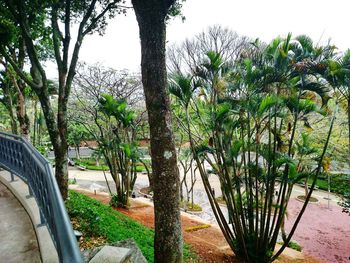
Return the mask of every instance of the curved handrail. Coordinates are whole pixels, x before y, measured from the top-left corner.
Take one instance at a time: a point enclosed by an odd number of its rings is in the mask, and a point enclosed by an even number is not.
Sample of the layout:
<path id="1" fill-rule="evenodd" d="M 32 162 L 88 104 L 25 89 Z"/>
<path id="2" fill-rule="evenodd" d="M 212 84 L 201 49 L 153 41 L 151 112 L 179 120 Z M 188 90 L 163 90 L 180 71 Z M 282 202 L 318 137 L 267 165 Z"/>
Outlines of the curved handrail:
<path id="1" fill-rule="evenodd" d="M 28 184 L 31 193 L 35 198 L 39 208 L 42 223 L 46 224 L 58 254 L 60 262 L 67 263 L 81 263 L 83 262 L 70 221 L 51 166 L 50 164 L 26 139 L 19 136 L 0 132 L 0 166 L 15 174 Z"/>

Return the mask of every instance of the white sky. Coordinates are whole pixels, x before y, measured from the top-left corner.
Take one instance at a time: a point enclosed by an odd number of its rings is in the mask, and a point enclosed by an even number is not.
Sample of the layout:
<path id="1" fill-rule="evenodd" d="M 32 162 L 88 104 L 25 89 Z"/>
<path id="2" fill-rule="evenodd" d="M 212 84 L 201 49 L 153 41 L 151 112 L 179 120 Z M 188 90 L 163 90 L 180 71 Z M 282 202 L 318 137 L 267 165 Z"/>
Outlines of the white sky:
<path id="1" fill-rule="evenodd" d="M 183 13 L 186 17 L 185 23 L 179 18 L 170 21 L 167 30 L 167 39 L 169 43 L 179 42 L 196 34 L 207 28 L 208 26 L 218 24 L 236 31 L 238 34 L 260 39 L 267 42 L 279 35 L 286 35 L 289 31 L 295 36 L 302 34 L 308 35 L 316 42 L 327 42 L 329 38 L 341 51 L 350 48 L 350 0 L 294 0 L 290 1 L 282 0 L 187 0 L 183 7 Z M 80 55 L 80 60 L 92 64 L 98 62 L 107 67 L 111 67 L 115 69 L 127 69 L 134 71 L 140 71 L 140 48 L 137 22 L 133 11 L 129 10 L 126 16 L 119 15 L 109 23 L 106 33 L 103 37 L 96 35 L 86 37 L 83 43 Z M 50 66 L 49 77 L 56 77 L 52 74 L 54 69 Z"/>

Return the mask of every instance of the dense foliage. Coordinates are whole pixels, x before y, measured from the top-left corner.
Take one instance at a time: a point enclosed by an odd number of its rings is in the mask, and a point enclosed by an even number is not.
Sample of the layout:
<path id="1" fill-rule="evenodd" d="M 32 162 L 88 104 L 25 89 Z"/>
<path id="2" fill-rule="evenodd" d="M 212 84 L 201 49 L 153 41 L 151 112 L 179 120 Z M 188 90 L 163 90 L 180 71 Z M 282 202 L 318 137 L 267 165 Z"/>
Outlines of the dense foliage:
<path id="1" fill-rule="evenodd" d="M 350 217 L 350 192 L 348 192 L 344 194 L 344 198 L 343 199 L 339 204 L 343 209 L 342 211 L 343 213 L 347 213 Z"/>
<path id="2" fill-rule="evenodd" d="M 339 72 L 334 69 L 334 46 L 315 47 L 310 38 L 301 35 L 293 40 L 289 34 L 286 38 L 277 38 L 267 45 L 255 41 L 250 52 L 242 53 L 233 65 L 225 63 L 220 54 L 212 51 L 207 52 L 207 59 L 198 65 L 191 75 L 179 74 L 170 83 L 170 91 L 176 99 L 175 117 L 182 122 L 181 128 L 187 133 L 195 161 L 201 176 L 216 219 L 227 241 L 235 253 L 250 262 L 270 262 L 277 258 L 290 241 L 310 198 L 318 176 L 324 167 L 325 158 L 336 115 L 339 109 L 339 98 L 333 93 L 333 109 L 328 103 L 331 98 L 332 92 L 340 83 L 335 77 Z M 284 232 L 284 220 L 293 185 L 303 179 L 307 182 L 311 177 L 311 190 L 305 193 L 306 200 L 290 232 L 282 235 L 284 242 L 281 248 L 274 254 L 275 247 L 280 231 Z M 321 147 L 316 149 L 309 142 L 313 130 L 309 122 L 310 115 L 317 116 L 322 120 L 330 118 Z M 228 207 L 228 219 L 224 215 L 211 190 L 210 179 L 205 164 L 209 164 L 220 180 L 222 196 Z"/>
<path id="3" fill-rule="evenodd" d="M 317 185 L 319 189 L 325 190 L 327 191 L 329 187 L 331 192 L 341 195 L 345 195 L 348 192 L 350 192 L 350 176 L 348 175 L 342 174 L 338 174 L 336 175 L 328 175 L 330 176 L 329 181 L 329 185 L 328 184 L 328 177 L 324 175 L 320 176 L 317 181 L 316 184 Z"/>

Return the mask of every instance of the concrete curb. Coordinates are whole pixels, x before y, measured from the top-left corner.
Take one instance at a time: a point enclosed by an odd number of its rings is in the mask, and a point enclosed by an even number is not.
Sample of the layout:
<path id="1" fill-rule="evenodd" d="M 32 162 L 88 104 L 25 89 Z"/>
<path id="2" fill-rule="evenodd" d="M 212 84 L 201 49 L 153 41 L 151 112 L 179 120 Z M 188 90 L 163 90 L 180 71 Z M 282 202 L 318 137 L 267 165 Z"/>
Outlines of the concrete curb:
<path id="1" fill-rule="evenodd" d="M 39 209 L 34 197 L 29 197 L 29 192 L 27 184 L 15 175 L 15 179 L 12 183 L 10 173 L 4 170 L 0 172 L 0 179 L 1 183 L 5 185 L 13 194 L 22 205 L 26 211 L 29 216 L 34 228 L 37 238 L 39 246 L 42 262 L 49 263 L 58 263 L 59 261 L 58 255 L 48 230 L 46 226 L 40 226 L 40 216 Z"/>

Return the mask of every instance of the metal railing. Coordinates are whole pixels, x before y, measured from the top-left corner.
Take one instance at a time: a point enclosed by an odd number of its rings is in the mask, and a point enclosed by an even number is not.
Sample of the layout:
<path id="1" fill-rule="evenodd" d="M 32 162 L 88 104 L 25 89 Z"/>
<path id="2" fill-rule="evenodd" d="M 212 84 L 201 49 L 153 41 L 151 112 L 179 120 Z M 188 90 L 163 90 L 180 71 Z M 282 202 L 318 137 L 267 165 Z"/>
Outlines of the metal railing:
<path id="1" fill-rule="evenodd" d="M 21 178 L 28 186 L 30 195 L 33 195 L 39 207 L 41 223 L 46 225 L 56 248 L 60 262 L 69 263 L 78 263 L 83 262 L 71 224 L 61 195 L 50 164 L 27 140 L 21 137 L 0 132 L 0 166 L 7 170 L 11 173 L 13 181 L 13 173 Z"/>

